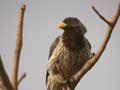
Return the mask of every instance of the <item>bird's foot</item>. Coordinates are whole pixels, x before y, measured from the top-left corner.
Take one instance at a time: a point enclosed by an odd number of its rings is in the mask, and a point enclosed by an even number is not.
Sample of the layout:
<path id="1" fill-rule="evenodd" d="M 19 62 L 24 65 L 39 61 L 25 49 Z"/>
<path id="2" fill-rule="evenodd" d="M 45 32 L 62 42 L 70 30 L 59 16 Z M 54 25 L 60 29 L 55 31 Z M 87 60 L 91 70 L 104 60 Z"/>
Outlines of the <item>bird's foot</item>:
<path id="1" fill-rule="evenodd" d="M 75 80 L 72 78 L 71 78 L 64 80 L 63 83 L 66 84 L 70 82 L 73 82 Z"/>
<path id="2" fill-rule="evenodd" d="M 95 55 L 94 51 L 93 54 L 92 52 L 89 59 L 90 59 L 94 58 L 92 57 L 95 56 Z"/>

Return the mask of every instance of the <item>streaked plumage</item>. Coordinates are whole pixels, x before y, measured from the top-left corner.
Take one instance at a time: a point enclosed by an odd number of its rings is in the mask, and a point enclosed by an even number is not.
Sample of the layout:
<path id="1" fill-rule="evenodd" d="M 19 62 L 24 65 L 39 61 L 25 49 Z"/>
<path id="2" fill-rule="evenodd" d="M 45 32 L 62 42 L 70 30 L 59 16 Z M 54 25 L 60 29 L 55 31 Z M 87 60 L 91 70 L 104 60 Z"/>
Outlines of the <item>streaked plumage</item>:
<path id="1" fill-rule="evenodd" d="M 70 90 L 68 89 L 67 89 L 64 82 L 69 79 L 76 73 L 77 73 L 89 58 L 91 53 L 91 48 L 90 44 L 86 38 L 85 39 L 84 35 L 86 32 L 87 31 L 84 25 L 76 18 L 72 17 L 67 17 L 69 18 L 65 18 L 63 22 L 66 24 L 65 26 L 61 27 L 64 31 L 64 32 L 61 36 L 57 37 L 55 41 L 53 43 L 50 49 L 50 52 L 47 67 L 47 71 L 48 71 L 46 80 L 47 84 L 47 90 Z"/>

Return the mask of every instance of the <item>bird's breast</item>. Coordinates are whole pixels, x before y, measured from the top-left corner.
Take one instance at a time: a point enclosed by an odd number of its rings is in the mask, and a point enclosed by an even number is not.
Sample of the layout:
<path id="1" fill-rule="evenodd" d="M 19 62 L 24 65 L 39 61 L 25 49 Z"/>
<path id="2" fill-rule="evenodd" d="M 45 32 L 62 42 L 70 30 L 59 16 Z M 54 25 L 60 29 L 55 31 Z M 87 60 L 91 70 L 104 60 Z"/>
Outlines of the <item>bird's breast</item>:
<path id="1" fill-rule="evenodd" d="M 80 50 L 75 51 L 71 51 L 67 48 L 65 47 L 63 41 L 61 37 L 60 40 L 58 44 L 54 50 L 50 58 L 49 59 L 48 64 L 47 66 L 48 70 L 52 71 L 52 73 L 58 73 L 65 77 L 68 77 L 74 74 L 83 66 L 86 61 L 87 60 L 88 60 L 90 54 L 90 50 L 87 45 L 82 49 Z"/>

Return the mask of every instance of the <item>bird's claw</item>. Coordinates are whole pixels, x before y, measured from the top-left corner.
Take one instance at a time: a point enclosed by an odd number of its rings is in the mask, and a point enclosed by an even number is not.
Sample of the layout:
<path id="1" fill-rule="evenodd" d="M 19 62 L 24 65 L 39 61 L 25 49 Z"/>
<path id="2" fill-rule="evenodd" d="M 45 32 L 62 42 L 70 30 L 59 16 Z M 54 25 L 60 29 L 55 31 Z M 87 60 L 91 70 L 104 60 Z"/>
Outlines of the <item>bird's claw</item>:
<path id="1" fill-rule="evenodd" d="M 68 79 L 67 79 L 64 81 L 65 83 L 66 84 L 70 82 L 74 82 L 74 78 L 72 77 Z"/>
<path id="2" fill-rule="evenodd" d="M 91 52 L 90 59 L 93 58 L 94 54 L 95 55 L 94 51 L 92 54 Z"/>

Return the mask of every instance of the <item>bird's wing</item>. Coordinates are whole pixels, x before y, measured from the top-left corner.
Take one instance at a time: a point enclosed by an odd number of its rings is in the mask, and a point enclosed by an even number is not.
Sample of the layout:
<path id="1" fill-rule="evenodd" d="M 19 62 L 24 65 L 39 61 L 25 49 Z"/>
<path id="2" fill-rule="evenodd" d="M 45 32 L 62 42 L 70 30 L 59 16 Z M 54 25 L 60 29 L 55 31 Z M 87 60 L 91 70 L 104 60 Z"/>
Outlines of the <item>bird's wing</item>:
<path id="1" fill-rule="evenodd" d="M 54 50 L 59 42 L 59 40 L 60 36 L 58 36 L 54 41 L 50 47 L 48 59 L 48 61 L 51 56 Z M 47 79 L 49 74 L 47 70 L 46 77 L 46 82 L 47 84 Z"/>
<path id="2" fill-rule="evenodd" d="M 89 47 L 91 50 L 92 47 L 89 41 L 88 42 Z"/>
<path id="3" fill-rule="evenodd" d="M 88 45 L 90 49 L 90 51 L 92 47 L 90 43 L 87 38 L 85 38 Z"/>
<path id="4" fill-rule="evenodd" d="M 53 42 L 51 46 L 50 47 L 48 61 L 50 57 L 51 56 L 53 51 L 56 47 L 59 41 L 60 36 L 58 36 Z"/>

